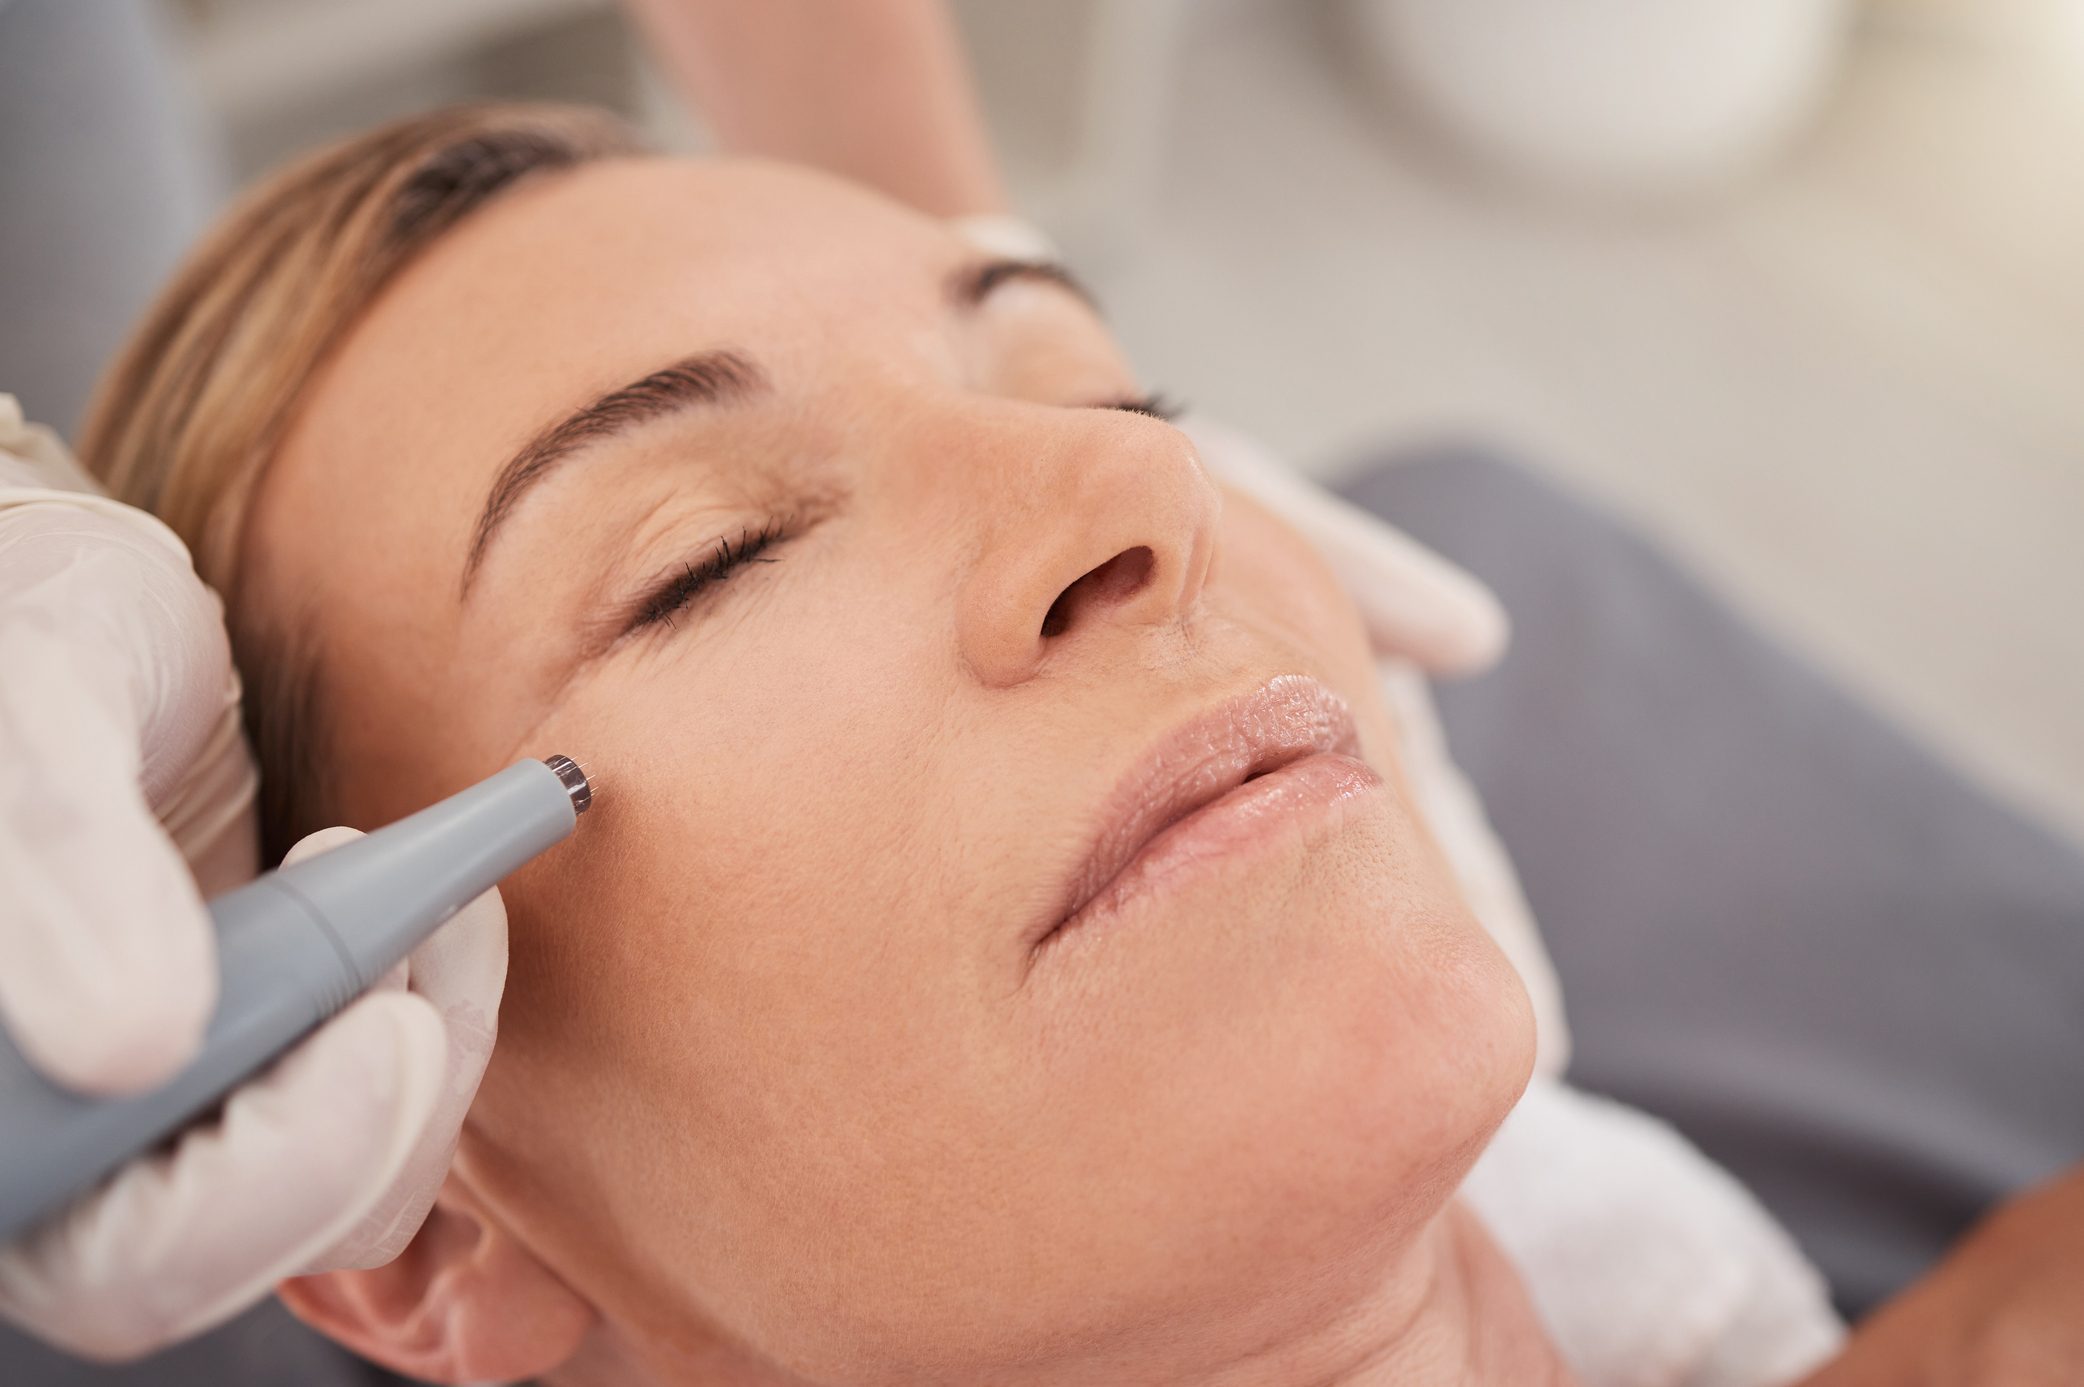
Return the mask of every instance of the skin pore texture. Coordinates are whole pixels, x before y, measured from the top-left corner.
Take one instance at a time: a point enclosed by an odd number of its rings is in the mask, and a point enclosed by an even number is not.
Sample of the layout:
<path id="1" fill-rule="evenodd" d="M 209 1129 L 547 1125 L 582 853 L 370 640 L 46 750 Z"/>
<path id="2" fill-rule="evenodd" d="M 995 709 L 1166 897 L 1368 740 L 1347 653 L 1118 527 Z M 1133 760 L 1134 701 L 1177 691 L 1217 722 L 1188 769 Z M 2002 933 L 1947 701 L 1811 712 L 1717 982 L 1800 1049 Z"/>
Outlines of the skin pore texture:
<path id="1" fill-rule="evenodd" d="M 1124 405 L 1144 392 L 1092 308 L 1041 275 L 1004 274 L 974 303 L 976 255 L 934 222 L 836 180 L 763 164 L 625 159 L 530 181 L 462 223 L 390 286 L 321 375 L 262 485 L 245 538 L 239 592 L 315 651 L 326 747 L 346 822 L 383 823 L 525 755 L 576 754 L 603 787 L 583 831 L 506 883 L 513 952 L 498 1044 L 436 1211 L 398 1262 L 288 1283 L 292 1308 L 359 1351 L 424 1377 L 592 1383 L 1376 1384 L 1562 1380 L 1519 1285 L 1452 1191 L 1527 1079 L 1533 1034 L 1524 992 L 1469 912 L 1409 802 L 1357 615 L 1297 534 L 1213 483 L 1182 433 Z M 1351 709 L 1359 750 L 1381 777 L 1265 822 L 1239 850 L 1195 860 L 1041 945 L 1129 776 L 1184 725 L 1287 676 L 1313 680 Z M 487 492 L 509 458 L 578 407 L 680 361 L 728 351 L 734 387 L 577 447 L 519 491 L 462 582 Z M 684 606 L 671 586 L 691 569 L 712 575 Z"/>

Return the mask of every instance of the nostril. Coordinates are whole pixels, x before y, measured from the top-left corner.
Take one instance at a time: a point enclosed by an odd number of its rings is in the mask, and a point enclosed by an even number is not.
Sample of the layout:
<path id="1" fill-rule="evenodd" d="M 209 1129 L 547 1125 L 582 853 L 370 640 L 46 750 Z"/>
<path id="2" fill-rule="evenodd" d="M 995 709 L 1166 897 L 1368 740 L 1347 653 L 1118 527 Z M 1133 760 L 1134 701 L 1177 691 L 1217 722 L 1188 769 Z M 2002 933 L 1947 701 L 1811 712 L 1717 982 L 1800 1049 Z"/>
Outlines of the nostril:
<path id="1" fill-rule="evenodd" d="M 1112 605 L 1133 595 L 1148 582 L 1155 564 L 1154 551 L 1146 546 L 1136 546 L 1123 552 L 1086 575 L 1073 585 L 1074 590 L 1081 588 L 1086 590 L 1083 600 L 1102 605 Z"/>
<path id="2" fill-rule="evenodd" d="M 1155 566 L 1155 554 L 1149 546 L 1137 546 L 1124 551 L 1081 576 L 1061 592 L 1046 613 L 1041 626 L 1043 637 L 1052 637 L 1067 631 L 1078 608 L 1112 606 L 1131 597 L 1148 582 Z"/>

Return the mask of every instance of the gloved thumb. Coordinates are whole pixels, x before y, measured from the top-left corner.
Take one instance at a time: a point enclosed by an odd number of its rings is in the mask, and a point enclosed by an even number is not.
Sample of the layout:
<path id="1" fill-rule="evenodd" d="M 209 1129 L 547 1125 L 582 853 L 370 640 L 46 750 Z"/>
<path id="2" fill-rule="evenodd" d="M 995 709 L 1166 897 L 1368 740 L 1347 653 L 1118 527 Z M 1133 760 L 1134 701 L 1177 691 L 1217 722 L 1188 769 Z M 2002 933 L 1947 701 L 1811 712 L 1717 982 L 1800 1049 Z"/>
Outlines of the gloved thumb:
<path id="1" fill-rule="evenodd" d="M 379 1266 L 403 1252 L 425 1218 L 447 1174 L 460 1130 L 492 1052 L 508 957 L 506 912 L 496 886 L 470 902 L 378 983 L 378 992 L 404 990 L 438 1016 L 443 1041 L 431 1108 L 411 1148 L 384 1187 L 372 1188 L 360 1218 L 301 1271 Z M 288 866 L 362 836 L 352 828 L 334 827 L 311 834 L 290 849 L 283 862 Z"/>

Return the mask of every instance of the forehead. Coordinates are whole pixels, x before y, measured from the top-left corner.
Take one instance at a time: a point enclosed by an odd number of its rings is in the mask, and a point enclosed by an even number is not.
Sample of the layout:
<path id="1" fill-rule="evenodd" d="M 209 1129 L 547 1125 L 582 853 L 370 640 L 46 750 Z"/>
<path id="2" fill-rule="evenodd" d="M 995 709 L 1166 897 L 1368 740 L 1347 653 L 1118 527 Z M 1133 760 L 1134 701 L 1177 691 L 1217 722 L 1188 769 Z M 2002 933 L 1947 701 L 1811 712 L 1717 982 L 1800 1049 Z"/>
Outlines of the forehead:
<path id="1" fill-rule="evenodd" d="M 373 421 L 364 404 L 373 395 L 431 427 L 477 440 L 511 437 L 592 389 L 608 388 L 703 346 L 729 342 L 784 356 L 810 340 L 830 341 L 833 323 L 926 314 L 935 306 L 920 293 L 960 251 L 933 222 L 850 185 L 784 166 L 724 161 L 622 160 L 593 165 L 524 185 L 468 218 L 407 268 L 360 322 L 313 391 L 291 445 L 352 438 Z"/>

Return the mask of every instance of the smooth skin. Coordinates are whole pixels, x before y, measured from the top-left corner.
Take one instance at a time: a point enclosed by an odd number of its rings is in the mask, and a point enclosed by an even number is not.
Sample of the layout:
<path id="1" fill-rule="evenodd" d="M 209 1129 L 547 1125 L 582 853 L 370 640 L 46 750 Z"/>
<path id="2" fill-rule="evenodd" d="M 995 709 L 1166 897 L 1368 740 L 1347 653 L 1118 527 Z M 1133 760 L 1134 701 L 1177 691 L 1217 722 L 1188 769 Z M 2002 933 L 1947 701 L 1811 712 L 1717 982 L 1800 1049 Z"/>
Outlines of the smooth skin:
<path id="1" fill-rule="evenodd" d="M 948 290 L 976 255 L 933 220 L 825 176 L 759 164 L 618 161 L 527 184 L 461 226 L 393 285 L 323 374 L 256 500 L 240 590 L 317 645 L 329 756 L 349 822 L 382 822 L 523 754 L 570 749 L 604 784 L 585 831 L 507 885 L 513 953 L 500 1037 L 441 1202 L 410 1250 L 390 1267 L 291 1283 L 292 1307 L 371 1357 L 444 1381 L 547 1375 L 564 1382 L 1360 1383 L 1551 1380 L 1558 1370 L 1513 1275 L 1449 1195 L 1527 1078 L 1533 1036 L 1524 992 L 1463 903 L 1402 791 L 1359 620 L 1326 568 L 1294 532 L 1214 486 L 1178 430 L 1115 405 L 1142 392 L 1097 316 L 1067 288 L 1015 278 L 967 309 Z M 1121 773 L 1186 718 L 1288 672 L 1315 676 L 1350 700 L 1384 786 L 1320 821 L 1156 894 L 1073 950 L 1029 949 Z M 572 458 L 515 505 L 463 599 L 462 563 L 488 486 L 508 455 L 561 414 L 669 362 L 724 347 L 757 364 L 766 387 L 733 404 L 689 410 Z M 658 580 L 769 524 L 787 536 L 668 622 L 620 629 Z M 1078 580 L 1139 550 L 1134 584 Z"/>

